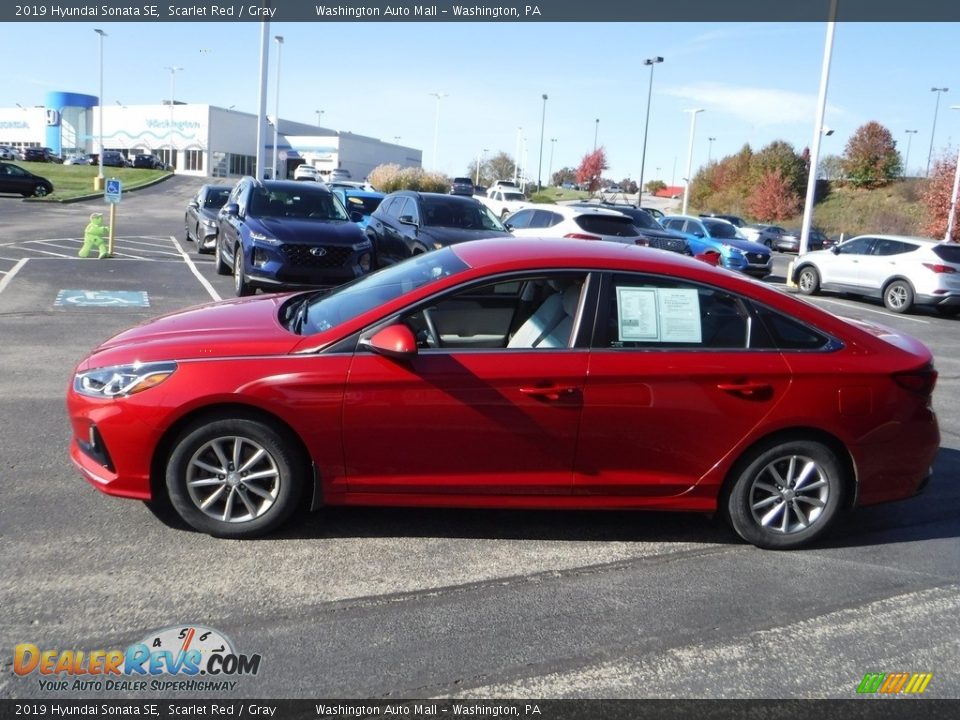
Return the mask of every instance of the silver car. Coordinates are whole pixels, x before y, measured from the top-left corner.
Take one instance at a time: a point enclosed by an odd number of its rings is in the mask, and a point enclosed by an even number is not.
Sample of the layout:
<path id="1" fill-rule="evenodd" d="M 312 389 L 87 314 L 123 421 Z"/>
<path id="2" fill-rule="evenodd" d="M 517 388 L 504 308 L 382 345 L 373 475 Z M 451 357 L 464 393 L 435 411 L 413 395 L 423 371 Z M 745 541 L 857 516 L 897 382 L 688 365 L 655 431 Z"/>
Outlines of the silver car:
<path id="1" fill-rule="evenodd" d="M 829 249 L 810 252 L 800 257 L 794 270 L 794 279 L 801 293 L 811 295 L 823 290 L 837 291 L 882 299 L 886 307 L 893 312 L 905 313 L 916 305 L 930 306 L 943 315 L 960 314 L 960 245 L 926 238 L 889 235 L 866 235 L 856 237 Z"/>

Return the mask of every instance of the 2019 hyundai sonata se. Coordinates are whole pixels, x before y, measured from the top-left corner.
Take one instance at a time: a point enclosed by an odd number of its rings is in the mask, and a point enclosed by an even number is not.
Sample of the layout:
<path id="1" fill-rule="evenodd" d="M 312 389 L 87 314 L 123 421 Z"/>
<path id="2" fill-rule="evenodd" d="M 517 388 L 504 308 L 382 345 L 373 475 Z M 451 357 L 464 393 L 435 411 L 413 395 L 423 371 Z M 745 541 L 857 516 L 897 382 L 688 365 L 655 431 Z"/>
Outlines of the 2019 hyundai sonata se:
<path id="1" fill-rule="evenodd" d="M 506 238 L 465 243 L 422 254 L 334 290 L 238 299 L 185 309 L 126 331 L 103 343 L 78 365 L 66 398 L 72 427 L 71 458 L 91 485 L 108 494 L 144 500 L 167 498 L 193 528 L 222 537 L 251 538 L 279 528 L 299 504 L 548 508 L 618 508 L 718 512 L 749 542 L 768 548 L 795 548 L 816 539 L 854 507 L 911 497 L 925 487 L 940 436 L 930 397 L 937 377 L 930 351 L 916 339 L 886 328 L 837 318 L 784 293 L 680 255 L 615 243 Z"/>

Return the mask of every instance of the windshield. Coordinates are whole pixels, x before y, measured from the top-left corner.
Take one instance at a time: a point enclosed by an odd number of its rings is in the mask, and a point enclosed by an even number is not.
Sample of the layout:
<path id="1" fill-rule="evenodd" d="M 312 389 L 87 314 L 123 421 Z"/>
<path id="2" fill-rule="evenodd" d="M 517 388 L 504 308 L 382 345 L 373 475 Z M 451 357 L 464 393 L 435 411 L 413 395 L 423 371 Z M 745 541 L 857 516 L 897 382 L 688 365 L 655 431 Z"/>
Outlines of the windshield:
<path id="1" fill-rule="evenodd" d="M 709 221 L 704 220 L 704 224 L 707 228 L 711 237 L 718 238 L 741 238 L 737 232 L 737 228 L 733 225 L 727 222 Z"/>
<path id="2" fill-rule="evenodd" d="M 443 196 L 424 198 L 423 203 L 424 226 L 497 231 L 506 232 L 505 227 L 487 207 L 479 202 L 468 199 L 455 199 Z"/>
<path id="3" fill-rule="evenodd" d="M 253 192 L 248 213 L 255 217 L 280 217 L 323 220 L 349 220 L 346 212 L 340 202 L 330 193 L 324 190 L 314 190 L 308 187 L 291 190 L 258 188 Z"/>
<path id="4" fill-rule="evenodd" d="M 448 247 L 439 250 L 415 256 L 405 261 L 360 278 L 329 293 L 314 298 L 306 305 L 302 334 L 309 335 L 326 331 L 381 305 L 419 288 L 465 270 L 469 267 Z"/>
<path id="5" fill-rule="evenodd" d="M 663 228 L 646 211 L 639 211 L 631 212 L 629 217 L 633 217 L 634 225 L 640 228 L 663 230 Z"/>

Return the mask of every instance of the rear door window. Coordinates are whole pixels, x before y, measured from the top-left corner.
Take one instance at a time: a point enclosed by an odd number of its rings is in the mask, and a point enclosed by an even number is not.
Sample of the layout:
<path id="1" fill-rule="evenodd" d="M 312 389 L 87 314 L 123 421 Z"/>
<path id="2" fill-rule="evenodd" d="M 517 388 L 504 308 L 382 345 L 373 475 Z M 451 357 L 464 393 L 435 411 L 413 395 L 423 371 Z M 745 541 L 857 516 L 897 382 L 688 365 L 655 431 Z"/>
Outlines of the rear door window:
<path id="1" fill-rule="evenodd" d="M 577 217 L 574 221 L 578 226 L 586 232 L 609 236 L 624 237 L 638 236 L 639 232 L 633 224 L 631 219 L 625 216 L 590 214 Z"/>

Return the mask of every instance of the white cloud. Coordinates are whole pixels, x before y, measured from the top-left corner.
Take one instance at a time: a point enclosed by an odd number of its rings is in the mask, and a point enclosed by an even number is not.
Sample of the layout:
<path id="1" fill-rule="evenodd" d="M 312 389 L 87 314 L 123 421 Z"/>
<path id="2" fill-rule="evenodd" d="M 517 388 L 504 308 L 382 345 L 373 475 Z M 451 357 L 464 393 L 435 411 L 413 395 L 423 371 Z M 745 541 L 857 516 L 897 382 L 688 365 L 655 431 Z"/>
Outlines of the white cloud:
<path id="1" fill-rule="evenodd" d="M 715 83 L 701 83 L 667 88 L 663 92 L 673 96 L 688 99 L 696 105 L 711 111 L 731 114 L 758 127 L 764 127 L 808 123 L 814 119 L 816 108 L 816 96 L 776 89 L 745 87 Z M 842 110 L 827 103 L 827 114 L 843 114 Z"/>

